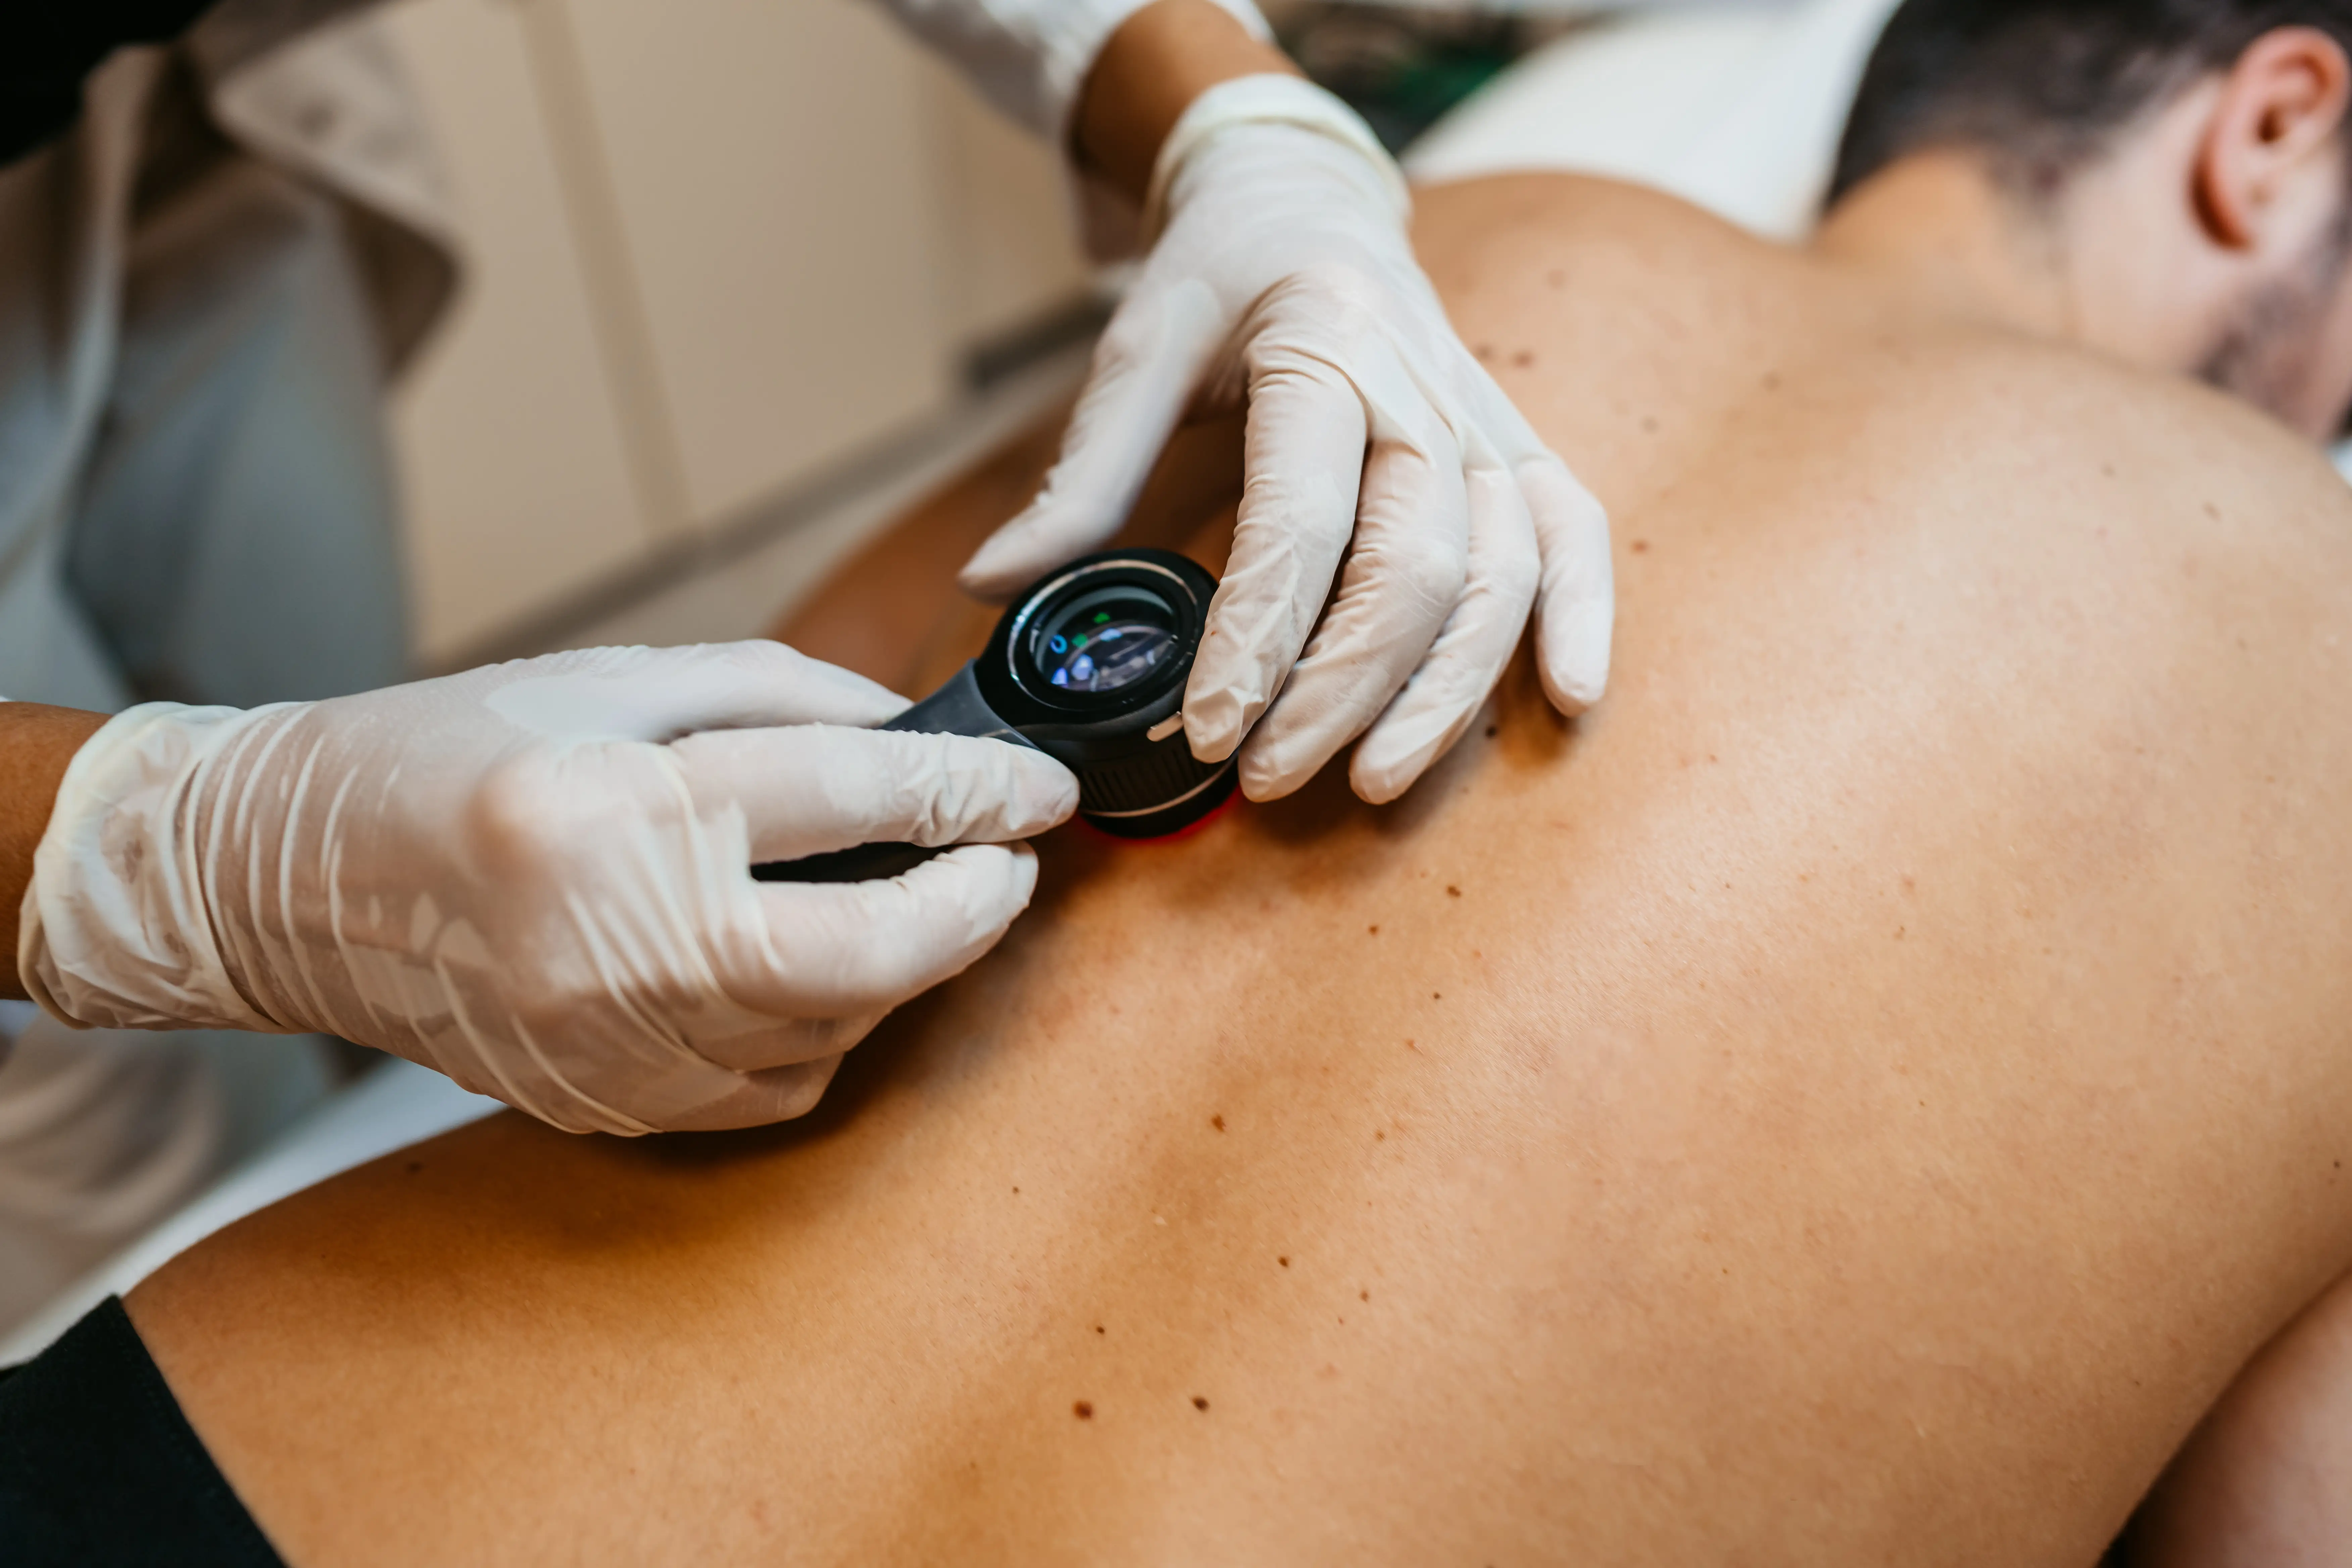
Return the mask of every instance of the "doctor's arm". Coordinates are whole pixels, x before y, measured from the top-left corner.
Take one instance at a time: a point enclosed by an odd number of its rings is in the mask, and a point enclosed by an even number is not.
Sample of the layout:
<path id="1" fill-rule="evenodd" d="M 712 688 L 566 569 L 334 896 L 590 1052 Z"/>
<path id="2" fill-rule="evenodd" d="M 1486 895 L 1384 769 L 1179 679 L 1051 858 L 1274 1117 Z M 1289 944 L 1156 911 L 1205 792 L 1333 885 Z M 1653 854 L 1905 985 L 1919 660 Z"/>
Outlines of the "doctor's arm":
<path id="1" fill-rule="evenodd" d="M 0 998 L 21 1001 L 28 997 L 16 969 L 19 910 L 31 879 L 35 850 L 48 821 L 59 784 L 76 751 L 107 721 L 102 714 L 24 702 L 0 702 Z"/>
<path id="2" fill-rule="evenodd" d="M 1534 615 L 1539 670 L 1554 704 L 1571 715 L 1598 700 L 1606 682 L 1613 603 L 1605 515 L 1459 341 L 1412 253 L 1403 178 L 1357 115 L 1294 73 L 1244 0 L 887 0 L 917 30 L 960 61 L 999 104 L 1066 147 L 1082 174 L 1140 202 L 1147 256 L 1104 336 L 1062 452 L 1041 494 L 965 566 L 965 586 L 998 597 L 1110 537 L 1126 516 L 1162 447 L 1188 413 L 1246 406 L 1244 491 L 1234 550 L 1185 697 L 1184 723 L 1196 755 L 1216 760 L 1240 750 L 1243 789 L 1260 800 L 1292 792 L 1353 740 L 1352 783 L 1368 800 L 1393 799 L 1461 736 Z"/>
<path id="3" fill-rule="evenodd" d="M 239 710 L 150 702 L 113 717 L 0 703 L 0 887 L 15 930 L 10 976 L 51 1016 L 84 1026 L 331 1033 L 403 1056 L 567 1130 L 623 1133 L 755 1125 L 799 1115 L 816 1101 L 839 1059 L 888 1009 L 961 970 L 995 942 L 1029 901 L 1036 870 L 1024 839 L 1075 809 L 1076 781 L 1043 753 L 980 739 L 877 731 L 907 704 L 886 689 L 772 642 L 580 650 L 325 700 Z M 756 881 L 751 867 L 878 839 L 957 847 L 888 881 L 790 886 Z"/>

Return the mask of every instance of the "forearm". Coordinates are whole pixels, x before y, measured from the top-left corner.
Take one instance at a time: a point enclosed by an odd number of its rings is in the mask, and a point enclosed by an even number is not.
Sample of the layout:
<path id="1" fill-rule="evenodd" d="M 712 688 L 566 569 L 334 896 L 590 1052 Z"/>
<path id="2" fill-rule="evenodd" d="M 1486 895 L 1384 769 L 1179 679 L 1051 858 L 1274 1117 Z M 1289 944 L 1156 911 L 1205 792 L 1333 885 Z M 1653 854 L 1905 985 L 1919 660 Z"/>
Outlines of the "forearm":
<path id="1" fill-rule="evenodd" d="M 1072 121 L 1072 152 L 1079 163 L 1138 201 L 1143 197 L 1160 146 L 1188 105 L 1208 88 L 1234 78 L 1272 73 L 1297 74 L 1295 66 L 1279 49 L 1253 37 L 1238 19 L 1211 0 L 1155 0 L 1131 16 L 1112 34 L 1085 80 Z"/>
<path id="2" fill-rule="evenodd" d="M 24 702 L 0 702 L 0 942 L 5 958 L 0 961 L 0 995 L 14 1000 L 26 997 L 16 963 L 20 907 L 32 876 L 34 854 L 47 825 L 59 785 L 73 755 L 107 720 L 107 715 Z"/>

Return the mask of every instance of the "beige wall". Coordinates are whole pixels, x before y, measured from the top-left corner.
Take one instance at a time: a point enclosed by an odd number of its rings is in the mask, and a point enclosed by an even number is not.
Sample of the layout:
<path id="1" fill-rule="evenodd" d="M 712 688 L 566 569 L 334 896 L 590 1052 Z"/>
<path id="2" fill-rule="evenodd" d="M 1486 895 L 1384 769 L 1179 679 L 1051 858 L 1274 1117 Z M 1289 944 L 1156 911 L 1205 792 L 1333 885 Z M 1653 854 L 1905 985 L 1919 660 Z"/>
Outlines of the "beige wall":
<path id="1" fill-rule="evenodd" d="M 451 323 L 399 396 L 394 422 L 407 497 L 423 656 L 442 658 L 799 485 L 950 406 L 963 350 L 1072 296 L 1085 285 L 1050 153 L 997 121 L 869 8 L 848 0 L 407 0 L 390 20 L 442 143 L 467 230 L 470 289 Z"/>

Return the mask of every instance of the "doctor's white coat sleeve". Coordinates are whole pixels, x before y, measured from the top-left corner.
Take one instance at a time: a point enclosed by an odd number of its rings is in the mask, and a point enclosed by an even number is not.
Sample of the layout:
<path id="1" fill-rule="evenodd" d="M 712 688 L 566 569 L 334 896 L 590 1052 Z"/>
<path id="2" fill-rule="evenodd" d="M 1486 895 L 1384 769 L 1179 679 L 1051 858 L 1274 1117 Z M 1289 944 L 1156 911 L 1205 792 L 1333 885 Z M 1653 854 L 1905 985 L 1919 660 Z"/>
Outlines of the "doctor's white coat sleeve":
<path id="1" fill-rule="evenodd" d="M 1113 31 L 1150 0 L 880 0 L 908 29 L 958 66 L 992 103 L 1059 146 L 1066 142 L 1076 99 L 1092 65 Z M 1213 0 L 1262 40 L 1272 37 L 1268 26 L 1250 0 Z"/>

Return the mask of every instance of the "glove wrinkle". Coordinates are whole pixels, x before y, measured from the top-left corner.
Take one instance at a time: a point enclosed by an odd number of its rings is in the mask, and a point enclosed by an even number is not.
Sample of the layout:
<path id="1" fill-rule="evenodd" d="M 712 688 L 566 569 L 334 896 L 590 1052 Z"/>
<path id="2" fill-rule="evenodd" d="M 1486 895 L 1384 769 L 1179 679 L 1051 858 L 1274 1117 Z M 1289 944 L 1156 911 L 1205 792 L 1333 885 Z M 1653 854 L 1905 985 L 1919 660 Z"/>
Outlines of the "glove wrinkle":
<path id="1" fill-rule="evenodd" d="M 772 643 L 693 648 L 597 650 L 497 667 L 349 699 L 244 712 L 150 704 L 102 727 L 69 766 L 27 896 L 22 967 L 44 1005 L 66 1019 L 127 1026 L 184 1026 L 187 1021 L 334 1033 L 411 1058 L 563 1129 L 633 1135 L 670 1127 L 743 1125 L 812 1104 L 832 1072 L 803 1065 L 840 1055 L 894 1005 L 963 969 L 1003 935 L 1034 888 L 1034 860 L 1022 846 L 969 845 L 892 882 L 798 889 L 753 882 L 754 841 L 833 847 L 911 831 L 940 843 L 1035 833 L 1076 807 L 1076 782 L 1050 758 L 999 742 L 843 728 L 902 708 L 895 695 Z"/>
<path id="2" fill-rule="evenodd" d="M 1106 539 L 1125 518 L 1179 416 L 1247 403 L 1244 495 L 1232 551 L 1186 694 L 1183 722 L 1195 756 L 1214 763 L 1241 752 L 1244 793 L 1260 799 L 1293 791 L 1349 741 L 1364 738 L 1350 780 L 1368 799 L 1393 799 L 1464 732 L 1491 689 L 1534 608 L 1544 689 L 1565 713 L 1581 711 L 1605 687 L 1612 621 L 1606 519 L 1461 342 L 1411 249 L 1403 180 L 1361 121 L 1321 89 L 1287 77 L 1250 77 L 1202 93 L 1166 140 L 1146 208 L 1154 247 L 1105 334 L 1060 458 L 1035 503 L 985 543 L 964 571 L 967 587 L 1001 596 Z M 1461 494 L 1493 481 L 1516 487 L 1524 504 L 1493 506 L 1474 528 Z M 1375 467 L 1397 474 L 1381 488 L 1364 481 Z"/>

